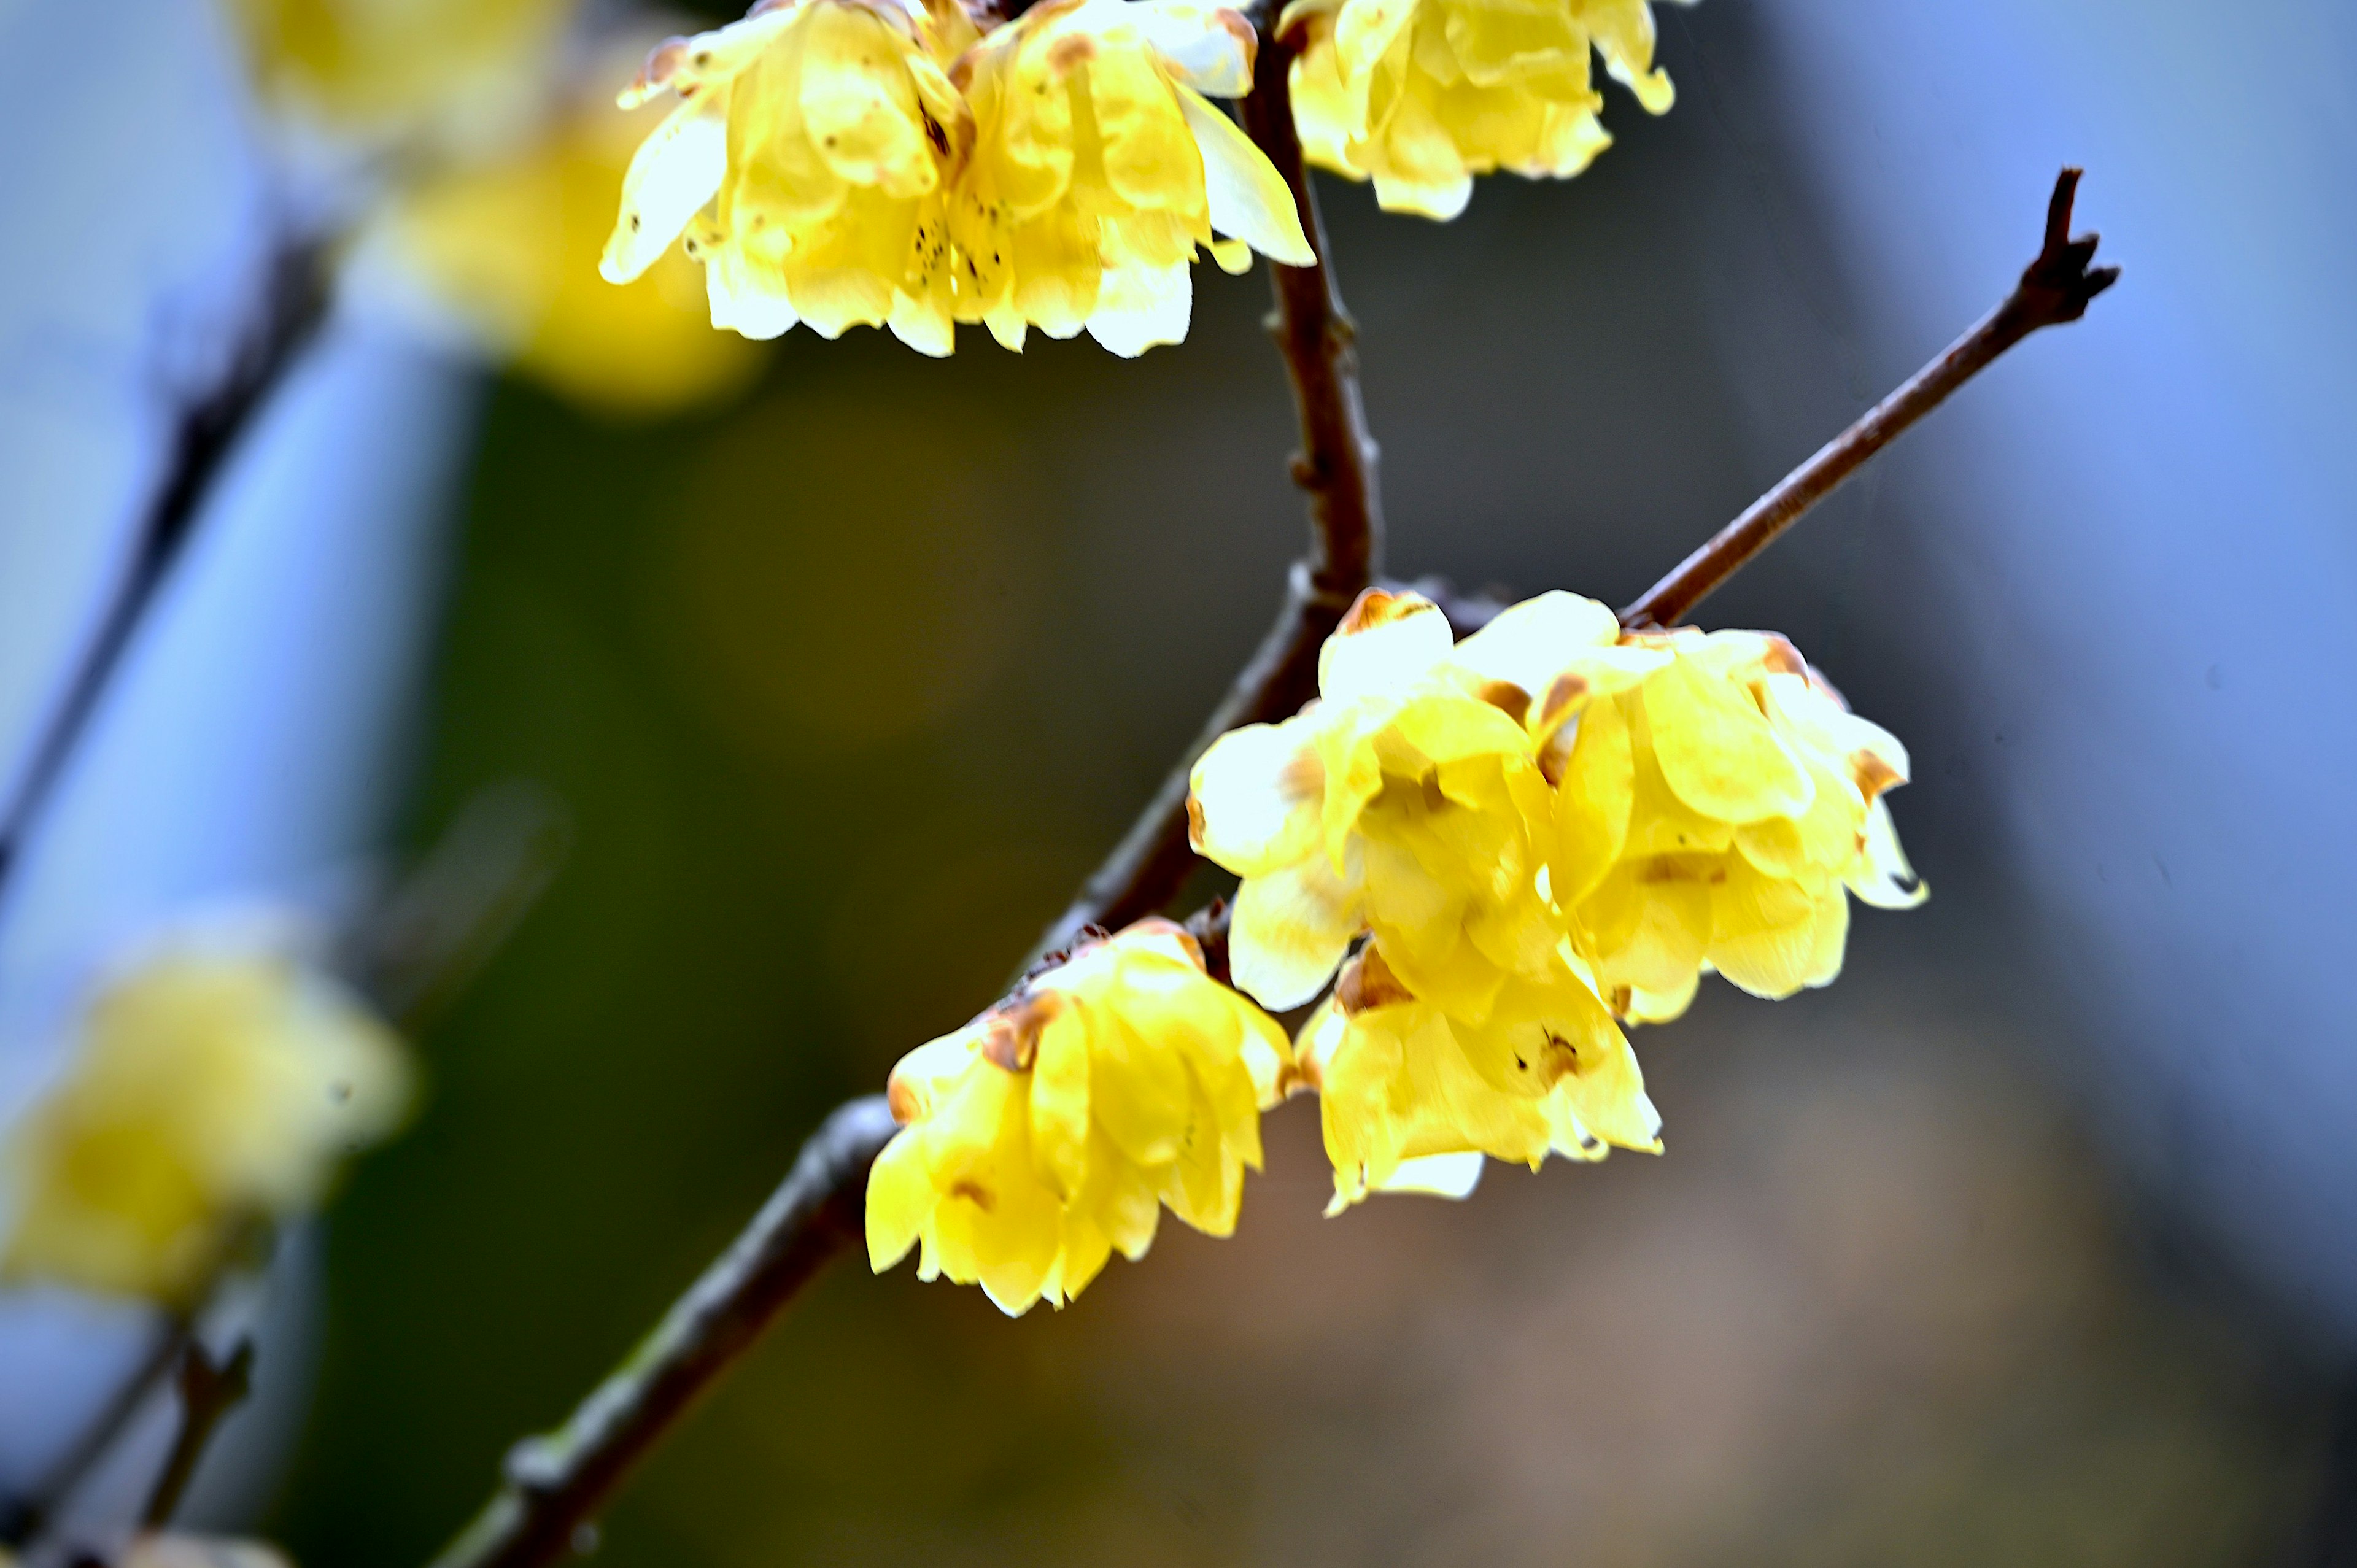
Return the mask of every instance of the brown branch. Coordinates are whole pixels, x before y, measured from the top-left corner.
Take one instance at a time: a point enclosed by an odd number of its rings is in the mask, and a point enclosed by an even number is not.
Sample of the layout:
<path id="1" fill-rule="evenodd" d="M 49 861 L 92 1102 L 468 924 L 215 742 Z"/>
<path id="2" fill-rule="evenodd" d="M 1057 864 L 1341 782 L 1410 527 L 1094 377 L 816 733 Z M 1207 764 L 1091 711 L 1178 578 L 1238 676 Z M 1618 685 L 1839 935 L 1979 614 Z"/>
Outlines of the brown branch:
<path id="1" fill-rule="evenodd" d="M 141 1517 L 142 1529 L 157 1530 L 171 1522 L 206 1447 L 224 1417 L 249 1394 L 254 1351 L 251 1338 L 242 1338 L 224 1362 L 216 1364 L 200 1342 L 190 1339 L 182 1355 L 177 1378 L 182 1413 L 175 1442 Z"/>
<path id="2" fill-rule="evenodd" d="M 2063 168 L 2050 200 L 2042 249 L 2008 297 L 1931 363 L 1797 468 L 1620 614 L 1624 627 L 1672 626 L 1692 612 L 1695 606 L 1889 443 L 2012 347 L 2041 328 L 2078 320 L 2093 299 L 2118 281 L 2118 267 L 2091 268 L 2099 236 L 2071 237 L 2069 231 L 2081 169 Z"/>
<path id="3" fill-rule="evenodd" d="M 587 1398 L 560 1430 L 516 1445 L 505 1460 L 505 1483 L 481 1512 L 436 1561 L 435 1568 L 519 1568 L 557 1561 L 591 1539 L 595 1514 L 632 1467 L 759 1338 L 812 1275 L 864 1235 L 864 1197 L 867 1168 L 897 1129 L 883 1097 L 871 1095 L 840 1107 L 804 1144 L 791 1173 L 733 1245 L 690 1287 L 637 1350 Z"/>
<path id="4" fill-rule="evenodd" d="M 274 258 L 260 318 L 240 342 L 216 384 L 184 410 L 174 431 L 166 475 L 135 538 L 130 560 L 57 708 L 40 733 L 16 793 L 0 817 L 0 893 L 4 891 L 29 833 L 92 717 L 134 635 L 190 535 L 218 475 L 258 410 L 324 316 L 327 293 L 323 249 L 308 240 L 291 243 Z"/>
<path id="5" fill-rule="evenodd" d="M 1269 263 L 1275 307 L 1267 323 L 1286 365 L 1302 437 L 1289 471 L 1308 498 L 1309 553 L 1293 567 L 1276 619 L 1248 663 L 1135 822 L 1035 948 L 1025 967 L 1047 952 L 1069 948 L 1088 927 L 1117 929 L 1166 906 L 1197 863 L 1187 840 L 1186 801 L 1192 766 L 1218 736 L 1243 725 L 1288 718 L 1315 695 L 1318 650 L 1360 592 L 1372 584 L 1382 567 L 1383 532 L 1375 444 L 1368 433 L 1359 388 L 1353 326 L 1343 306 L 1330 269 L 1329 246 L 1290 108 L 1289 69 L 1297 49 L 1283 38 L 1267 35 L 1258 47 L 1253 91 L 1240 102 L 1243 127 L 1288 184 L 1318 263 L 1305 269 Z"/>

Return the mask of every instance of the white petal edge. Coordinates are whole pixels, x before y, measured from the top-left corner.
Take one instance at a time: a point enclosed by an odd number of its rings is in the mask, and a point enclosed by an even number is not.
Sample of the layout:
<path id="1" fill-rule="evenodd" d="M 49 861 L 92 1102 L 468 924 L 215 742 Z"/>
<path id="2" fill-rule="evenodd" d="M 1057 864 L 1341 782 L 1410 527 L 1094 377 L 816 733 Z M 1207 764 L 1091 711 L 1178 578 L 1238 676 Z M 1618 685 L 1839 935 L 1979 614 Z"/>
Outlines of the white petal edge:
<path id="1" fill-rule="evenodd" d="M 600 273 L 609 283 L 623 284 L 638 278 L 674 242 L 692 217 L 717 193 L 726 173 L 727 92 L 715 91 L 682 103 L 648 137 L 636 153 L 623 181 L 619 216 L 601 261 Z"/>
<path id="2" fill-rule="evenodd" d="M 1416 1156 L 1402 1160 L 1388 1178 L 1373 1185 L 1373 1190 L 1388 1193 L 1417 1193 L 1459 1200 L 1468 1197 L 1479 1184 L 1487 1157 L 1478 1151 L 1464 1151 Z"/>
<path id="3" fill-rule="evenodd" d="M 1176 89 L 1182 112 L 1202 157 L 1210 222 L 1215 231 L 1246 242 L 1253 249 L 1283 264 L 1306 267 L 1316 263 L 1290 189 L 1261 151 L 1228 116 L 1193 89 L 1178 84 Z"/>

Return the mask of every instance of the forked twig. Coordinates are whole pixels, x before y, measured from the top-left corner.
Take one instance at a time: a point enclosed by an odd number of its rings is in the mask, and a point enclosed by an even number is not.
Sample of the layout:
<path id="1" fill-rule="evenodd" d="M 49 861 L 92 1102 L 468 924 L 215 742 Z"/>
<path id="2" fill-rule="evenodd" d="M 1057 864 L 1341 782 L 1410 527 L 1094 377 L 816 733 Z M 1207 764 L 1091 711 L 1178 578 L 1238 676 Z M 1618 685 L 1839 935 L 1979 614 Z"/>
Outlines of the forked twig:
<path id="1" fill-rule="evenodd" d="M 2042 250 L 2007 297 L 1948 349 L 1787 477 L 1619 614 L 1625 627 L 1672 626 L 1881 449 L 2007 350 L 2040 328 L 2078 320 L 2093 299 L 2118 281 L 2119 267 L 2091 267 L 2100 236 L 2071 237 L 2070 227 L 2081 168 L 2064 167 L 2050 199 Z"/>

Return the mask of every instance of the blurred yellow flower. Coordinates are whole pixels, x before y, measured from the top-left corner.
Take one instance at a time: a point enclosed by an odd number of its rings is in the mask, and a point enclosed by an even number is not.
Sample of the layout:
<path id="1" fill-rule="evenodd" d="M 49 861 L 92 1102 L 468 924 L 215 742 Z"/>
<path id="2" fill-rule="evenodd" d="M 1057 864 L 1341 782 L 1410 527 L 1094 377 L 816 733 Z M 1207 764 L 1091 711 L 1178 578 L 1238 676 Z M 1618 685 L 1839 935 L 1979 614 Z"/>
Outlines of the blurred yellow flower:
<path id="1" fill-rule="evenodd" d="M 136 1536 L 119 1561 L 119 1568 L 288 1568 L 287 1559 L 273 1547 L 260 1541 L 152 1532 Z"/>
<path id="2" fill-rule="evenodd" d="M 349 133 L 447 132 L 449 118 L 480 112 L 502 118 L 538 91 L 575 0 L 227 0 L 264 90 L 290 108 Z"/>
<path id="3" fill-rule="evenodd" d="M 1474 176 L 1501 169 L 1532 177 L 1576 176 L 1611 141 L 1597 118 L 1603 101 L 1591 83 L 1591 49 L 1657 115 L 1672 105 L 1672 84 L 1652 64 L 1654 26 L 1646 0 L 1295 0 L 1279 25 L 1304 28 L 1308 38 L 1290 76 L 1297 126 L 1309 161 L 1356 179 L 1372 178 L 1381 207 L 1447 220 L 1463 211 Z"/>
<path id="4" fill-rule="evenodd" d="M 1181 928 L 1152 918 L 1085 945 L 970 1026 L 910 1052 L 892 1072 L 889 1100 L 904 1129 L 876 1161 L 867 1184 L 866 1233 L 871 1264 L 879 1273 L 920 1245 L 920 1276 L 979 1283 L 1002 1311 L 1017 1316 L 1041 1298 L 1060 1307 L 1095 1277 L 1116 1248 L 1134 1262 L 1149 1248 L 1163 1204 L 1186 1223 L 1214 1236 L 1230 1235 L 1237 1219 L 1243 1168 L 1260 1166 L 1259 1112 L 1281 1093 L 1291 1060 L 1284 1033 L 1252 1004 L 1208 977 L 1200 948 Z"/>
<path id="5" fill-rule="evenodd" d="M 1609 1144 L 1658 1153 L 1660 1120 L 1644 1091 L 1637 1061 L 1606 1007 L 1565 954 L 1543 983 L 1511 978 L 1481 1023 L 1469 1024 L 1415 994 L 1392 972 L 1378 938 L 1344 966 L 1332 994 L 1305 1023 L 1299 1045 L 1299 1074 L 1320 1096 L 1323 1135 L 1336 1182 L 1329 1215 L 1362 1199 L 1370 1190 L 1432 1192 L 1458 1197 L 1471 1190 L 1484 1155 L 1538 1166 L 1550 1152 L 1583 1160 L 1601 1159 Z"/>
<path id="6" fill-rule="evenodd" d="M 668 89 L 683 99 L 639 149 L 622 186 L 621 210 L 604 255 L 603 274 L 616 284 L 638 278 L 684 231 L 689 253 L 704 262 L 712 324 L 766 339 L 803 322 L 829 338 L 854 325 L 885 326 L 920 352 L 944 356 L 953 349 L 946 185 L 971 142 L 971 116 L 939 63 L 964 38 L 954 12 L 942 21 L 891 0 L 809 0 L 766 9 L 719 30 L 663 44 L 621 100 L 631 106 Z"/>
<path id="7" fill-rule="evenodd" d="M 1910 908 L 1928 895 L 1903 856 L 1883 795 L 1908 779 L 1908 754 L 1895 736 L 1856 715 L 1781 636 L 1680 629 L 1621 635 L 1608 608 L 1558 593 L 1515 607 L 1458 650 L 1458 662 L 1531 695 L 1527 721 L 1547 775 L 1558 783 L 1548 889 L 1618 1013 L 1645 1022 L 1683 1013 L 1704 970 L 1714 969 L 1745 990 L 1773 998 L 1832 981 L 1842 967 L 1850 893 L 1879 908 Z"/>
<path id="8" fill-rule="evenodd" d="M 377 237 L 442 300 L 457 310 L 484 344 L 525 374 L 579 403 L 621 414 L 657 414 L 714 400 L 740 389 L 759 369 L 760 356 L 748 343 L 707 329 L 703 284 L 693 263 L 674 252 L 624 287 L 611 287 L 598 276 L 598 257 L 609 226 L 613 195 L 651 112 L 626 113 L 603 101 L 576 102 L 520 149 L 485 162 L 447 166 L 389 198 Z"/>
<path id="9" fill-rule="evenodd" d="M 977 138 L 950 209 L 961 321 L 983 321 L 1003 346 L 1019 350 L 1030 325 L 1060 339 L 1086 329 L 1105 349 L 1126 357 L 1185 338 L 1191 309 L 1190 263 L 1201 246 L 1232 273 L 1249 265 L 1248 249 L 1296 266 L 1314 261 L 1289 189 L 1264 155 L 1205 94 L 1235 98 L 1250 90 L 1256 36 L 1241 14 L 1192 0 L 1048 0 L 992 35 L 958 64 L 956 76 L 973 106 Z"/>
<path id="10" fill-rule="evenodd" d="M 409 1099 L 409 1069 L 393 1036 L 329 983 L 279 956 L 191 950 L 164 952 L 110 986 L 94 1000 L 64 1078 L 8 1135 L 4 1169 L 9 1221 L 0 1274 L 188 1304 L 200 1294 L 242 1225 L 302 1209 L 320 1200 L 340 1156 L 393 1131 Z"/>
<path id="11" fill-rule="evenodd" d="M 1380 936 L 1387 962 L 1416 994 L 1477 1023 L 1511 976 L 1545 974 L 1560 937 L 1537 882 L 1551 834 L 1552 798 L 1523 725 L 1453 671 L 1450 627 L 1439 609 L 1420 596 L 1365 593 L 1320 653 L 1320 700 L 1282 725 L 1248 726 L 1220 738 L 1191 775 L 1190 838 L 1198 852 L 1243 877 L 1232 916 L 1230 957 L 1238 985 L 1279 1011 L 1314 998 L 1362 929 Z"/>

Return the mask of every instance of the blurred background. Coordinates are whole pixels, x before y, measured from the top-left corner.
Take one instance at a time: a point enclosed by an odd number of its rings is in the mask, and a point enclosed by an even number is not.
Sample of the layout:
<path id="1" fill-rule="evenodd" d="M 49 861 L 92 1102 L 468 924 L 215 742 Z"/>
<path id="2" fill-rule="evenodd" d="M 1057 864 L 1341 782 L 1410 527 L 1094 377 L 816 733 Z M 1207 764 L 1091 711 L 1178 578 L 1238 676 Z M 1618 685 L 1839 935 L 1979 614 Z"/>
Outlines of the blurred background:
<path id="1" fill-rule="evenodd" d="M 2056 167 L 2088 166 L 2080 214 L 2128 274 L 2083 322 L 2018 349 L 1706 606 L 1704 623 L 1781 628 L 1917 760 L 1894 811 L 1934 899 L 1907 918 L 1861 911 L 1838 986 L 1771 1005 L 1711 982 L 1687 1019 L 1636 1036 L 1669 1153 L 1491 1176 L 1471 1201 L 1380 1200 L 1331 1221 L 1312 1104 L 1281 1109 L 1233 1241 L 1166 1230 L 1068 1310 L 1006 1321 L 979 1293 L 838 1265 L 613 1508 L 598 1555 L 611 1563 L 2331 1563 L 2357 1558 L 2357 1009 L 2342 979 L 2357 855 L 2339 822 L 2356 770 L 2357 306 L 2340 273 L 2357 236 L 2357 16 L 2330 0 L 2253 0 L 2222 38 L 2215 7 L 2146 0 L 1710 0 L 1661 13 L 1677 107 L 1658 122 L 1608 88 L 1615 147 L 1576 182 L 1486 181 L 1454 224 L 1379 215 L 1363 188 L 1321 184 L 1339 280 L 1357 318 L 1396 574 L 1625 600 L 1998 299 L 2030 254 Z M 1266 281 L 1201 269 L 1190 340 L 1125 363 L 1082 341 L 923 360 L 879 333 L 791 337 L 657 396 L 612 395 L 543 357 L 501 375 L 391 287 L 350 289 L 237 454 L 0 904 L 0 1113 L 42 1080 L 60 1013 L 113 942 L 192 901 L 265 897 L 328 910 L 430 849 L 483 791 L 523 782 L 562 811 L 571 854 L 512 940 L 421 1032 L 428 1103 L 278 1270 L 274 1368 L 199 1477 L 198 1512 L 351 1568 L 420 1563 L 480 1503 L 511 1440 L 556 1422 L 748 1217 L 825 1110 L 985 1003 L 1168 768 L 1265 628 L 1302 533 L 1283 370 L 1262 332 Z M 0 199 L 0 774 L 24 760 L 120 569 L 183 388 L 241 317 L 287 212 L 307 209 L 229 30 L 206 0 L 5 0 L 0 42 L 25 62 Z M 19 1291 L 0 1295 L 0 1482 L 22 1486 L 134 1354 L 120 1306 Z"/>

